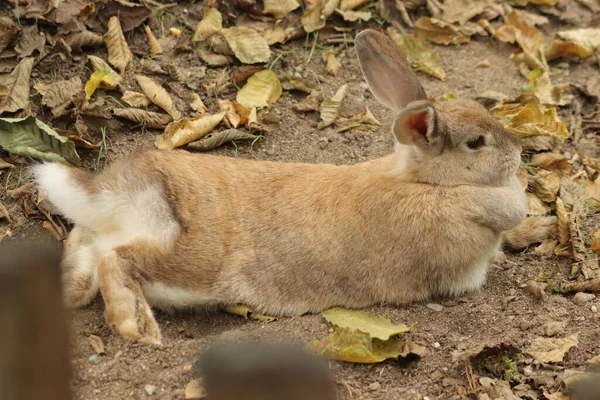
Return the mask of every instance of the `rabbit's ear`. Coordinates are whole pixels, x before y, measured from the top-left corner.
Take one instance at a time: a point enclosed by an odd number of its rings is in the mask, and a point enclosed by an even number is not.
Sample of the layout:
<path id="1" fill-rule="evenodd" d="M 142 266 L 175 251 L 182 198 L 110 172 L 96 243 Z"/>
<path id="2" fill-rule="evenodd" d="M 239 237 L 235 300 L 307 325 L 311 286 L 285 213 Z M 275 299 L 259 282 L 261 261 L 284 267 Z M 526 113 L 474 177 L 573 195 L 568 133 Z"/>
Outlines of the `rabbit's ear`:
<path id="1" fill-rule="evenodd" d="M 437 112 L 432 104 L 428 101 L 420 101 L 410 105 L 396 115 L 393 125 L 393 132 L 399 143 L 407 145 L 414 145 L 427 150 L 439 149 L 441 144 L 441 131 L 442 127 L 438 118 Z"/>
<path id="2" fill-rule="evenodd" d="M 424 100 L 428 97 L 406 59 L 395 44 L 383 34 L 368 28 L 357 35 L 354 42 L 362 72 L 372 92 L 380 103 L 397 112 L 401 110 L 410 102 L 416 100 Z"/>

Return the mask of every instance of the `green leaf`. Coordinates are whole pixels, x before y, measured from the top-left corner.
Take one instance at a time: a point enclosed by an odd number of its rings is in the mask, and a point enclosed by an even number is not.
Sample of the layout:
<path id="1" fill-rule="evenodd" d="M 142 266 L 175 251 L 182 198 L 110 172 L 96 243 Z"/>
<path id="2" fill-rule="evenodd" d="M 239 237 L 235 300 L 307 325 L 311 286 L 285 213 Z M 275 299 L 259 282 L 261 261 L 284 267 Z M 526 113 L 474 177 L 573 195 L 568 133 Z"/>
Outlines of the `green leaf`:
<path id="1" fill-rule="evenodd" d="M 378 317 L 371 317 L 368 313 L 361 311 L 341 309 L 342 308 L 335 308 L 321 312 L 324 318 L 331 323 L 341 328 L 357 329 L 368 334 L 373 338 L 383 340 L 387 340 L 396 335 L 410 331 L 411 328 L 403 324 L 393 324 L 389 319 Z"/>
<path id="2" fill-rule="evenodd" d="M 26 118 L 0 118 L 0 147 L 10 153 L 28 157 L 39 158 L 49 162 L 71 163 L 75 165 L 80 165 L 80 158 L 76 151 L 74 142 L 66 138 L 61 136 L 50 127 L 34 117 L 31 116 Z"/>

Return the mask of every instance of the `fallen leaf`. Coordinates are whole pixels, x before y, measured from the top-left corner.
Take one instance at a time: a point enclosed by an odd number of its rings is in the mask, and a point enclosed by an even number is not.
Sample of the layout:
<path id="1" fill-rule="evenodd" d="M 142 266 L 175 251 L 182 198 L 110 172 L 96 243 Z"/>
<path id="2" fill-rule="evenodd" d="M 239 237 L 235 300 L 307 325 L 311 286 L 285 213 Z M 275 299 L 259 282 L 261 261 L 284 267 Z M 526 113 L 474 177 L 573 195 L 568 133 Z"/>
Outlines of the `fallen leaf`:
<path id="1" fill-rule="evenodd" d="M 42 96 L 42 103 L 52 109 L 52 114 L 56 117 L 62 116 L 68 113 L 68 108 L 72 105 L 76 95 L 83 90 L 83 85 L 79 77 L 76 76 L 68 80 L 64 80 L 47 84 L 41 83 L 36 84 L 34 87 Z"/>
<path id="2" fill-rule="evenodd" d="M 348 93 L 348 84 L 344 84 L 339 88 L 334 96 L 330 98 L 324 100 L 321 104 L 319 109 L 320 113 L 321 120 L 318 124 L 318 128 L 320 129 L 324 128 L 333 124 L 338 117 L 340 109 L 342 102 Z"/>
<path id="3" fill-rule="evenodd" d="M 134 122 L 140 123 L 142 125 L 149 128 L 154 128 L 161 129 L 166 127 L 173 119 L 170 115 L 151 112 L 142 109 L 134 108 L 118 108 L 113 110 L 114 115 L 120 118 L 124 118 Z"/>
<path id="4" fill-rule="evenodd" d="M 109 78 L 105 80 L 100 83 L 100 87 L 106 89 L 116 89 L 118 85 L 122 83 L 123 77 L 111 68 L 109 64 L 99 57 L 91 55 L 88 55 L 88 60 L 94 69 L 94 71 L 102 71 L 105 75 L 108 71 Z M 114 82 L 111 84 L 106 81 Z"/>
<path id="5" fill-rule="evenodd" d="M 566 128 L 565 124 L 560 120 L 554 107 L 548 107 L 538 104 L 503 103 L 496 106 L 490 110 L 493 116 L 497 118 L 509 131 L 522 138 L 536 136 L 551 136 L 562 140 L 567 139 L 570 135 Z"/>
<path id="6" fill-rule="evenodd" d="M 571 348 L 578 345 L 578 340 L 577 335 L 572 335 L 564 338 L 544 338 L 540 337 L 534 340 L 534 341 L 525 351 L 525 353 L 529 354 L 536 360 L 541 363 L 557 363 L 562 362 L 565 355 Z"/>
<path id="7" fill-rule="evenodd" d="M 314 80 L 306 78 L 298 78 L 288 74 L 281 75 L 279 78 L 283 90 L 297 90 L 302 91 L 308 93 L 312 93 L 316 90 L 318 86 Z"/>
<path id="8" fill-rule="evenodd" d="M 539 30 L 523 21 L 514 9 L 512 12 L 505 17 L 505 24 L 496 30 L 495 37 L 503 42 L 514 43 L 516 42 L 520 47 L 523 53 L 523 60 L 530 68 L 546 70 L 548 69 L 544 52 L 544 39 L 542 34 Z"/>
<path id="9" fill-rule="evenodd" d="M 326 71 L 332 75 L 336 77 L 339 71 L 342 66 L 336 58 L 334 53 L 330 52 L 326 52 L 323 56 L 324 61 L 326 61 Z"/>
<path id="10" fill-rule="evenodd" d="M 119 70 L 122 76 L 125 71 L 133 63 L 133 54 L 129 48 L 122 31 L 120 22 L 118 17 L 114 16 L 110 18 L 108 25 L 108 30 L 103 37 L 103 39 L 108 49 L 108 61 Z"/>
<path id="11" fill-rule="evenodd" d="M 437 19 L 426 17 L 422 17 L 415 22 L 415 32 L 418 37 L 422 38 L 434 43 L 446 45 L 453 44 L 461 44 L 470 42 L 470 35 L 460 28 L 453 25 Z"/>
<path id="12" fill-rule="evenodd" d="M 534 155 L 531 160 L 531 166 L 540 168 L 551 171 L 556 171 L 560 172 L 564 176 L 570 176 L 571 166 L 567 158 L 563 154 L 551 153 L 547 152 L 545 153 L 539 153 Z"/>
<path id="13" fill-rule="evenodd" d="M 61 233 L 54 224 L 49 221 L 43 221 L 42 227 L 56 240 L 58 241 L 62 241 L 64 239 L 62 234 Z"/>
<path id="14" fill-rule="evenodd" d="M 350 22 L 355 22 L 359 20 L 365 21 L 369 21 L 373 16 L 371 12 L 367 11 L 356 11 L 337 9 L 336 12 L 341 15 L 344 20 Z"/>
<path id="15" fill-rule="evenodd" d="M 143 3 L 139 4 L 126 0 L 103 0 L 102 3 L 95 3 L 100 6 L 97 15 L 100 22 L 105 25 L 111 21 L 108 19 L 114 16 L 118 16 L 122 24 L 122 28 L 126 32 L 132 31 L 139 26 L 152 14 L 153 10 L 151 9 Z"/>
<path id="16" fill-rule="evenodd" d="M 145 107 L 150 104 L 150 100 L 145 94 L 137 92 L 126 90 L 121 98 L 121 100 L 127 104 L 132 107 Z"/>
<path id="17" fill-rule="evenodd" d="M 256 320 L 260 322 L 272 322 L 278 319 L 276 317 L 266 316 L 260 313 L 254 311 L 247 306 L 240 304 L 234 305 L 227 305 L 222 308 L 225 311 L 231 314 L 242 316 L 246 319 L 250 318 L 251 319 Z"/>
<path id="18" fill-rule="evenodd" d="M 265 67 L 261 65 L 241 65 L 233 69 L 234 71 L 233 78 L 236 84 L 236 85 L 240 85 L 244 83 L 248 78 L 256 73 L 265 69 Z"/>
<path id="19" fill-rule="evenodd" d="M 250 134 L 237 129 L 229 129 L 213 133 L 209 137 L 190 143 L 187 147 L 188 150 L 197 151 L 208 151 L 219 147 L 227 143 L 239 140 L 255 140 L 261 137 L 259 136 Z"/>
<path id="20" fill-rule="evenodd" d="M 37 24 L 33 25 L 27 26 L 22 26 L 22 31 L 20 37 L 16 41 L 14 45 L 14 49 L 19 55 L 19 57 L 23 58 L 31 56 L 36 50 L 39 53 L 41 53 L 44 47 L 46 40 L 44 34 L 40 34 L 38 30 Z"/>
<path id="21" fill-rule="evenodd" d="M 232 27 L 221 30 L 221 33 L 225 38 L 229 46 L 239 60 L 244 63 L 248 64 L 263 63 L 268 62 L 271 56 L 271 51 L 265 39 L 252 29 L 244 27 Z"/>
<path id="22" fill-rule="evenodd" d="M 195 118 L 190 119 L 186 118 L 170 123 L 165 129 L 164 133 L 156 137 L 155 144 L 158 149 L 171 149 L 182 146 L 199 139 L 203 137 L 218 125 L 223 119 L 226 113 L 225 110 L 213 115 L 205 115 Z"/>
<path id="23" fill-rule="evenodd" d="M 571 85 L 568 82 L 559 84 L 552 84 L 550 80 L 550 72 L 539 70 L 534 70 L 529 73 L 529 84 L 525 89 L 531 91 L 541 104 L 552 105 L 560 105 L 562 106 L 570 104 L 572 98 L 568 94 Z"/>
<path id="24" fill-rule="evenodd" d="M 393 42 L 399 47 L 401 51 L 407 59 L 413 69 L 418 71 L 422 71 L 443 81 L 446 79 L 446 75 L 442 68 L 437 61 L 438 57 L 438 53 L 432 49 L 432 47 L 424 42 L 418 37 L 411 35 L 405 35 L 390 27 L 388 29 L 388 33 Z"/>
<path id="25" fill-rule="evenodd" d="M 364 111 L 354 115 L 347 118 L 343 117 L 338 118 L 335 122 L 335 126 L 336 132 L 343 132 L 351 129 L 355 129 L 363 131 L 375 131 L 382 125 L 373 115 L 367 107 Z"/>
<path id="26" fill-rule="evenodd" d="M 323 93 L 319 90 L 314 90 L 302 101 L 294 106 L 294 110 L 306 112 L 313 111 L 319 111 L 320 106 L 323 100 Z"/>
<path id="27" fill-rule="evenodd" d="M 86 100 L 90 99 L 98 88 L 103 84 L 109 87 L 117 87 L 116 83 L 113 79 L 113 76 L 110 71 L 104 70 L 100 71 L 96 71 L 91 75 L 89 80 L 86 82 L 85 86 Z"/>
<path id="28" fill-rule="evenodd" d="M 552 42 L 546 51 L 546 58 L 549 61 L 565 56 L 576 56 L 582 58 L 586 58 L 594 54 L 595 50 L 600 48 L 600 28 L 583 28 L 566 31 L 557 32 L 556 37 Z"/>
<path id="29" fill-rule="evenodd" d="M 191 101 L 190 106 L 193 110 L 199 112 L 200 114 L 204 114 L 205 113 L 207 109 L 203 102 L 202 101 L 199 95 L 195 93 L 192 93 L 191 97 L 192 97 Z"/>
<path id="30" fill-rule="evenodd" d="M 316 340 L 307 344 L 307 349 L 318 355 L 324 356 L 329 359 L 357 363 L 377 363 L 392 358 L 396 358 L 403 354 L 409 355 L 404 351 L 408 341 L 394 339 L 388 340 L 372 339 L 369 334 L 358 330 L 347 328 L 335 328 L 329 336 L 321 340 Z"/>
<path id="31" fill-rule="evenodd" d="M 237 94 L 236 101 L 246 107 L 251 108 L 255 107 L 260 108 L 266 107 L 276 102 L 282 94 L 282 88 L 278 78 L 274 72 L 270 70 L 263 70 L 252 75 L 242 89 Z"/>
<path id="32" fill-rule="evenodd" d="M 158 56 L 163 54 L 163 50 L 161 45 L 152 32 L 150 27 L 147 24 L 145 27 L 145 31 L 147 35 L 149 41 L 150 47 L 150 55 L 153 57 Z"/>
<path id="33" fill-rule="evenodd" d="M 10 18 L 6 17 L 0 17 L 0 54 L 17 38 L 21 30 Z"/>
<path id="34" fill-rule="evenodd" d="M 555 5 L 560 1 L 558 0 L 516 0 L 515 2 L 517 5 L 524 6 L 528 4 L 541 5 Z"/>
<path id="35" fill-rule="evenodd" d="M 100 355 L 105 354 L 105 351 L 104 344 L 101 338 L 95 335 L 91 334 L 88 337 L 90 344 L 96 353 L 96 354 Z"/>
<path id="36" fill-rule="evenodd" d="M 70 48 L 74 51 L 81 51 L 85 47 L 94 47 L 98 46 L 103 43 L 103 37 L 100 35 L 86 30 L 78 32 L 74 32 L 68 35 L 65 39 L 65 41 Z"/>
<path id="37" fill-rule="evenodd" d="M 571 248 L 571 238 L 569 226 L 569 216 L 566 210 L 563 202 L 560 198 L 556 198 L 556 213 L 558 220 L 558 232 L 560 252 L 568 256 L 572 254 Z"/>
<path id="38" fill-rule="evenodd" d="M 545 215 L 549 214 L 551 210 L 551 207 L 541 200 L 535 194 L 531 193 L 526 193 L 528 201 L 528 216 Z"/>
<path id="39" fill-rule="evenodd" d="M 50 162 L 71 163 L 75 165 L 80 165 L 80 159 L 75 149 L 75 144 L 71 141 L 61 136 L 44 123 L 31 116 L 26 118 L 0 118 L 0 146 L 7 152 L 27 157 L 39 158 Z"/>
<path id="40" fill-rule="evenodd" d="M 196 51 L 199 57 L 209 65 L 212 66 L 217 66 L 228 65 L 233 63 L 233 58 L 229 56 L 211 53 L 205 49 L 199 47 Z"/>
<path id="41" fill-rule="evenodd" d="M 94 144 L 80 136 L 80 134 L 75 132 L 61 129 L 55 128 L 55 131 L 64 137 L 74 142 L 77 149 L 78 148 L 93 149 L 101 147 L 102 143 Z"/>
<path id="42" fill-rule="evenodd" d="M 536 175 L 531 177 L 531 185 L 537 197 L 546 202 L 551 202 L 556 200 L 556 197 L 560 188 L 561 179 L 560 175 L 555 172 L 544 170 L 540 170 Z"/>
<path id="43" fill-rule="evenodd" d="M 186 400 L 201 400 L 206 398 L 206 392 L 203 386 L 202 379 L 195 379 L 188 383 L 186 386 L 184 394 Z"/>
<path id="44" fill-rule="evenodd" d="M 11 225 L 12 221 L 8 211 L 1 201 L 0 202 L 0 220 L 4 220 Z M 0 242 L 4 237 L 5 236 L 0 236 Z"/>
<path id="45" fill-rule="evenodd" d="M 0 84 L 6 87 L 7 94 L 6 99 L 4 104 L 0 104 L 0 114 L 7 112 L 15 112 L 25 107 L 29 103 L 30 81 L 31 72 L 34 62 L 34 58 L 24 58 L 8 76 L 0 77 Z"/>
<path id="46" fill-rule="evenodd" d="M 339 4 L 340 0 L 305 0 L 305 8 L 304 13 L 301 18 L 301 22 L 305 32 L 310 33 L 319 30 L 324 27 L 326 23 L 326 19 L 332 15 Z"/>
<path id="47" fill-rule="evenodd" d="M 384 341 L 388 340 L 393 336 L 410 331 L 410 327 L 403 324 L 393 324 L 389 319 L 380 317 L 371 317 L 368 313 L 361 311 L 338 308 L 334 308 L 321 312 L 322 316 L 329 322 L 341 328 L 348 328 L 354 330 L 359 330 L 362 332 L 367 333 L 373 338 L 379 339 Z"/>
<path id="48" fill-rule="evenodd" d="M 222 28 L 223 18 L 220 12 L 215 8 L 209 8 L 202 18 L 197 24 L 194 36 L 192 40 L 195 42 L 208 40 L 212 35 L 221 32 Z"/>
<path id="49" fill-rule="evenodd" d="M 547 284 L 534 281 L 535 280 L 531 280 L 527 282 L 527 286 L 526 287 L 528 291 L 532 294 L 535 299 L 542 302 L 547 300 L 548 296 L 545 291 Z"/>
<path id="50" fill-rule="evenodd" d="M 300 7 L 300 3 L 296 0 L 264 0 L 263 13 L 266 14 L 271 15 L 277 18 L 282 18 L 286 16 L 299 7 Z"/>
<path id="51" fill-rule="evenodd" d="M 494 398 L 492 399 L 513 400 L 521 400 L 521 397 L 516 396 L 511 389 L 510 383 L 504 380 L 490 378 L 488 377 L 480 377 L 479 381 L 483 388 L 484 393 L 488 395 L 487 399 Z"/>
<path id="52" fill-rule="evenodd" d="M 157 105 L 171 115 L 175 121 L 181 117 L 181 113 L 175 108 L 171 97 L 166 90 L 152 79 L 142 75 L 134 75 L 137 81 L 145 95 L 150 99 L 150 101 Z"/>
<path id="53" fill-rule="evenodd" d="M 372 1 L 370 0 L 341 0 L 340 5 L 340 9 L 343 10 L 352 10 Z"/>
<path id="54" fill-rule="evenodd" d="M 600 354 L 593 357 L 587 361 L 587 364 L 594 365 L 600 365 Z"/>
<path id="55" fill-rule="evenodd" d="M 0 233 L 0 242 L 2 242 L 6 237 L 10 237 L 12 236 L 12 232 L 10 228 L 7 228 L 4 230 L 5 231 Z M 0 205 L 1 207 L 1 203 Z"/>

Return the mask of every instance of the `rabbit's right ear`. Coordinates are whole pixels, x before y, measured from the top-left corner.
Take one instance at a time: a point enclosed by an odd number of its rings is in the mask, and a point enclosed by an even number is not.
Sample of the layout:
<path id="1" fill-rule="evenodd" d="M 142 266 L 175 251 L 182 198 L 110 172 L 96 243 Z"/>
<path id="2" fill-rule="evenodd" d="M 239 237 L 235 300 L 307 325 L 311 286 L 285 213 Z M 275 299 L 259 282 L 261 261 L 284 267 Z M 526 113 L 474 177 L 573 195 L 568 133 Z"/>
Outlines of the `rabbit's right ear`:
<path id="1" fill-rule="evenodd" d="M 379 102 L 396 112 L 400 111 L 409 103 L 416 100 L 427 100 L 426 92 L 418 81 L 416 76 L 406 59 L 395 44 L 383 34 L 368 28 L 357 35 L 354 42 L 362 72 L 372 92 Z"/>

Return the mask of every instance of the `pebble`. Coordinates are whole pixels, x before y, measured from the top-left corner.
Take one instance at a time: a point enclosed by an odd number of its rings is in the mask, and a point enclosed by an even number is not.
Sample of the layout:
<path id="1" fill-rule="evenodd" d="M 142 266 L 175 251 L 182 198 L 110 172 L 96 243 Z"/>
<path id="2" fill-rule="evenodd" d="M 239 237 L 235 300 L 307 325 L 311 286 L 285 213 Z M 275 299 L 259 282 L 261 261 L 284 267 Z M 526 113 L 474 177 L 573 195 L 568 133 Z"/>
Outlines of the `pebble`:
<path id="1" fill-rule="evenodd" d="M 443 306 L 435 303 L 429 303 L 425 306 L 428 308 L 437 312 L 439 312 L 443 310 Z"/>
<path id="2" fill-rule="evenodd" d="M 533 375 L 533 368 L 532 370 L 531 366 L 527 366 L 523 368 L 523 375 L 527 377 L 529 377 Z"/>
<path id="3" fill-rule="evenodd" d="M 156 391 L 156 386 L 152 385 L 145 385 L 144 389 L 148 396 L 152 396 Z"/>
<path id="4" fill-rule="evenodd" d="M 598 309 L 596 305 L 592 305 L 590 308 L 590 309 L 593 313 L 597 313 L 598 311 Z"/>
<path id="5" fill-rule="evenodd" d="M 375 391 L 381 389 L 381 384 L 378 382 L 374 382 L 370 384 L 369 387 L 370 390 Z"/>
<path id="6" fill-rule="evenodd" d="M 595 295 L 590 293 L 578 292 L 573 298 L 573 302 L 578 305 L 582 305 L 596 298 L 596 296 Z"/>
<path id="7" fill-rule="evenodd" d="M 275 154 L 275 149 L 276 148 L 272 147 L 266 150 L 266 154 L 271 155 L 271 156 Z"/>
<path id="8" fill-rule="evenodd" d="M 96 365 L 100 363 L 100 356 L 98 354 L 94 354 L 89 358 L 89 362 L 92 364 Z"/>
<path id="9" fill-rule="evenodd" d="M 442 345 L 438 342 L 434 342 L 432 346 L 437 349 L 439 349 L 441 346 Z"/>

